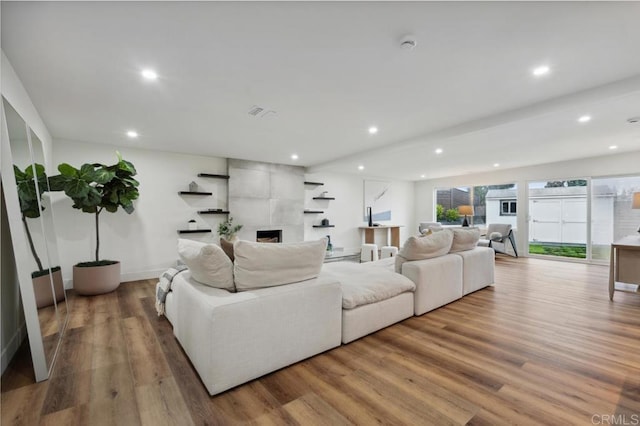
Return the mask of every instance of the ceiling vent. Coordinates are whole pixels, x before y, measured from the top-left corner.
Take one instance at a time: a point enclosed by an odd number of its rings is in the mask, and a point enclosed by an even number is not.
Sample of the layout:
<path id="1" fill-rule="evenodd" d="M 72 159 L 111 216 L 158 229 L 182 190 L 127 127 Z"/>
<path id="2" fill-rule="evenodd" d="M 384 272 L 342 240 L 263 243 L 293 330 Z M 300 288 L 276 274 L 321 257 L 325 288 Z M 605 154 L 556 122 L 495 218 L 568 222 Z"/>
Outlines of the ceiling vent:
<path id="1" fill-rule="evenodd" d="M 248 112 L 249 115 L 256 116 L 256 117 L 262 114 L 265 110 L 265 109 L 256 105 L 253 105 Z"/>
<path id="2" fill-rule="evenodd" d="M 264 118 L 273 118 L 277 113 L 276 111 L 267 109 L 256 105 L 254 105 L 249 109 L 248 114 L 255 117 Z"/>

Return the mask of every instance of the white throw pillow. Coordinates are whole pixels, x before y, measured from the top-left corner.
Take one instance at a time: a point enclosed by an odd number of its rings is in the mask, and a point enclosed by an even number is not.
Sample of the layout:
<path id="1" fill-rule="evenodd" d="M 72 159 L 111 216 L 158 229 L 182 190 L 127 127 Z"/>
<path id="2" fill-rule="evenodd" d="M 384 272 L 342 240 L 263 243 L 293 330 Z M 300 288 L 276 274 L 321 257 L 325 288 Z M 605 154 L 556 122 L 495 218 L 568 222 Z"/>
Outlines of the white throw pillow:
<path id="1" fill-rule="evenodd" d="M 326 253 L 327 239 L 324 238 L 316 241 L 293 243 L 258 243 L 240 240 L 235 243 L 234 248 L 235 261 L 234 266 L 235 285 L 238 291 L 277 286 L 307 280 L 317 277 L 322 267 Z"/>
<path id="2" fill-rule="evenodd" d="M 464 228 L 450 228 L 453 233 L 453 240 L 450 252 L 457 252 L 471 250 L 477 246 L 478 241 L 480 237 L 480 232 L 478 228 L 462 227 Z"/>
<path id="3" fill-rule="evenodd" d="M 178 239 L 178 254 L 180 258 L 188 267 L 192 277 L 197 281 L 208 286 L 227 290 L 231 291 L 235 291 L 233 276 L 233 264 L 229 258 L 221 248 L 213 244 L 208 244 L 191 240 L 183 239 Z"/>
<path id="4" fill-rule="evenodd" d="M 435 232 L 429 235 L 416 237 L 414 236 L 408 238 L 396 257 L 395 269 L 397 273 L 402 273 L 402 264 L 407 261 L 420 260 L 443 256 L 449 252 L 453 241 L 453 233 L 449 230 L 444 230 L 439 232 Z"/>

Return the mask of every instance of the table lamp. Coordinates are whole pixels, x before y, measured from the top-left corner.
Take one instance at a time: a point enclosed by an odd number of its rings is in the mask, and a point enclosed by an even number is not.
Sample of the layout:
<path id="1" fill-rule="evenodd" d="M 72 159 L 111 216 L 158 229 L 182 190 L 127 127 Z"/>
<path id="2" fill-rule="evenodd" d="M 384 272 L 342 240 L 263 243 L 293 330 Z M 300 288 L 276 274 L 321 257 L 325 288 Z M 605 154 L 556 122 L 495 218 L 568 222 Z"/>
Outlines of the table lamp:
<path id="1" fill-rule="evenodd" d="M 633 195 L 632 205 L 632 209 L 640 209 L 640 192 L 635 192 Z M 640 233 L 640 228 L 639 226 L 638 232 Z"/>
<path id="2" fill-rule="evenodd" d="M 458 213 L 465 216 L 464 220 L 462 224 L 463 227 L 468 227 L 469 223 L 466 216 L 473 215 L 473 206 L 469 205 L 461 205 L 459 206 L 458 207 Z"/>

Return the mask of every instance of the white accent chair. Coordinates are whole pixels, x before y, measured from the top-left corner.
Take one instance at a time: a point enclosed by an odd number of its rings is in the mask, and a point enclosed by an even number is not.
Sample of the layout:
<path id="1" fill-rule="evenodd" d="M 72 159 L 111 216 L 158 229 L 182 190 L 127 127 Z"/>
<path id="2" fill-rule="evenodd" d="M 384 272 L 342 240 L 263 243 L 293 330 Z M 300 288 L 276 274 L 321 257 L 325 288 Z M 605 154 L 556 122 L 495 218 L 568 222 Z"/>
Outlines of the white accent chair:
<path id="1" fill-rule="evenodd" d="M 419 227 L 419 231 L 421 234 L 430 229 L 430 230 L 434 231 L 438 231 L 443 229 L 442 224 L 439 222 L 420 222 Z"/>
<path id="2" fill-rule="evenodd" d="M 361 261 L 362 263 L 366 262 L 375 261 L 379 260 L 378 252 L 378 248 L 376 244 L 363 244 L 361 247 Z"/>
<path id="3" fill-rule="evenodd" d="M 486 235 L 487 239 L 480 239 L 477 246 L 481 246 L 493 248 L 495 252 L 505 254 L 516 257 L 518 256 L 515 238 L 511 224 L 490 224 L 487 229 Z M 513 250 L 514 255 L 513 255 L 507 251 L 507 243 L 510 243 Z"/>

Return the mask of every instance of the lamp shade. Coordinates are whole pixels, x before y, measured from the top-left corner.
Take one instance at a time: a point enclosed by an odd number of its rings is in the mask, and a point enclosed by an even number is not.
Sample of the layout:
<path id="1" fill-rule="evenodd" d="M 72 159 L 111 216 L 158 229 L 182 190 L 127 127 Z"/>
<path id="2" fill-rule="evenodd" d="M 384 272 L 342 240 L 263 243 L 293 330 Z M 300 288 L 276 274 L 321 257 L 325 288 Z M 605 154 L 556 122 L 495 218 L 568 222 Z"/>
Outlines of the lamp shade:
<path id="1" fill-rule="evenodd" d="M 469 205 L 462 205 L 458 206 L 458 213 L 461 215 L 465 215 L 465 216 L 469 215 L 473 215 L 473 206 Z"/>
<path id="2" fill-rule="evenodd" d="M 632 209 L 640 209 L 640 192 L 636 192 L 633 194 Z"/>

